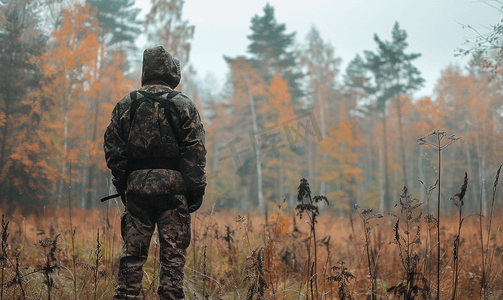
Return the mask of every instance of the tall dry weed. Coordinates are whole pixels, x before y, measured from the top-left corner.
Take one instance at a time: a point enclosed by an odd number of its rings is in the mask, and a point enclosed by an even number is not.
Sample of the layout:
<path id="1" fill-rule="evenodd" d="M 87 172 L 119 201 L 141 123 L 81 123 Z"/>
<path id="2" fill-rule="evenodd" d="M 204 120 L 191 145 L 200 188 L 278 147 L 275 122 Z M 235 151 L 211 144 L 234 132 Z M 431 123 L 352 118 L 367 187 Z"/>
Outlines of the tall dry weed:
<path id="1" fill-rule="evenodd" d="M 1 280 L 0 295 L 0 299 L 3 300 L 4 293 L 5 269 L 5 265 L 8 258 L 7 253 L 7 239 L 9 235 L 8 230 L 8 228 L 9 222 L 5 222 L 5 216 L 6 215 L 2 214 L 2 221 L 1 225 L 2 229 L 2 236 L 1 245 L 2 255 L 0 259 L 2 263 Z"/>
<path id="2" fill-rule="evenodd" d="M 355 204 L 354 208 L 362 222 L 364 231 L 363 237 L 364 243 L 364 247 L 363 252 L 366 253 L 368 265 L 368 275 L 370 279 L 370 290 L 369 299 L 371 300 L 376 299 L 376 288 L 377 284 L 376 282 L 377 276 L 375 270 L 377 263 L 376 256 L 373 255 L 371 249 L 370 250 L 371 244 L 370 235 L 372 230 L 380 224 L 371 224 L 371 220 L 375 219 L 379 219 L 383 217 L 383 215 L 379 213 L 373 213 L 373 208 L 365 208 L 360 211 L 360 206 L 356 205 Z"/>
<path id="3" fill-rule="evenodd" d="M 348 284 L 350 280 L 356 278 L 348 269 L 348 268 L 344 266 L 345 262 L 341 261 L 337 262 L 337 266 L 332 267 L 332 271 L 337 272 L 333 275 L 328 277 L 326 281 L 335 281 L 339 284 L 338 295 L 340 300 L 352 300 L 354 299 L 351 294 Z"/>
<path id="4" fill-rule="evenodd" d="M 389 214 L 397 219 L 393 228 L 394 234 L 394 238 L 392 243 L 398 247 L 400 260 L 402 266 L 404 270 L 405 280 L 392 287 L 387 290 L 388 293 L 392 292 L 405 300 L 418 299 L 429 299 L 429 287 L 425 279 L 423 274 L 420 273 L 418 269 L 420 261 L 420 257 L 416 250 L 421 244 L 420 224 L 422 215 L 422 212 L 415 212 L 425 203 L 419 201 L 410 194 L 405 185 L 399 198 L 399 203 L 394 206 L 400 209 L 400 214 L 391 213 Z"/>
<path id="5" fill-rule="evenodd" d="M 500 174 L 503 163 L 497 170 L 493 187 L 491 206 L 489 220 L 487 231 L 487 237 L 486 248 L 484 252 L 483 240 L 482 223 L 482 218 L 480 218 L 480 236 L 481 246 L 482 268 L 482 273 L 480 289 L 480 297 L 484 300 L 487 298 L 487 292 L 489 284 L 494 282 L 497 279 L 493 275 L 493 264 L 492 264 L 494 252 L 490 250 L 489 246 L 491 238 L 491 232 L 493 220 L 493 214 L 495 207 L 494 207 L 497 189 Z M 480 201 L 480 216 L 482 216 L 482 201 Z"/>
<path id="6" fill-rule="evenodd" d="M 449 136 L 447 143 L 442 144 L 442 140 L 446 137 L 446 132 L 440 130 L 436 130 L 431 133 L 425 137 L 421 137 L 417 139 L 419 145 L 425 145 L 435 150 L 437 150 L 438 154 L 438 166 L 437 171 L 438 169 L 437 209 L 437 219 L 436 217 L 437 226 L 437 286 L 436 284 L 437 292 L 436 299 L 440 300 L 440 286 L 441 254 L 440 225 L 440 216 L 441 182 L 441 175 L 442 151 L 451 145 L 456 141 L 460 139 L 454 135 Z M 433 137 L 433 143 L 428 138 Z"/>
<path id="7" fill-rule="evenodd" d="M 303 178 L 298 188 L 298 193 L 297 200 L 299 203 L 295 209 L 297 210 L 301 220 L 304 213 L 308 218 L 308 224 L 310 228 L 310 234 L 308 244 L 308 259 L 306 269 L 310 270 L 308 278 L 310 285 L 311 299 L 318 299 L 318 282 L 317 259 L 318 261 L 317 247 L 316 230 L 317 218 L 319 214 L 319 208 L 317 204 L 320 202 L 325 201 L 328 206 L 329 202 L 328 199 L 323 195 L 319 195 L 312 197 L 310 188 L 307 179 Z"/>
<path id="8" fill-rule="evenodd" d="M 459 256 L 460 248 L 460 241 L 461 231 L 462 225 L 466 217 L 463 217 L 464 199 L 468 184 L 468 177 L 466 171 L 464 177 L 464 182 L 461 188 L 461 191 L 455 195 L 450 199 L 456 206 L 458 210 L 458 228 L 457 233 L 454 240 L 453 257 L 453 270 L 454 268 L 453 277 L 453 284 L 452 299 L 455 300 L 456 296 L 458 281 L 459 264 L 460 260 Z"/>

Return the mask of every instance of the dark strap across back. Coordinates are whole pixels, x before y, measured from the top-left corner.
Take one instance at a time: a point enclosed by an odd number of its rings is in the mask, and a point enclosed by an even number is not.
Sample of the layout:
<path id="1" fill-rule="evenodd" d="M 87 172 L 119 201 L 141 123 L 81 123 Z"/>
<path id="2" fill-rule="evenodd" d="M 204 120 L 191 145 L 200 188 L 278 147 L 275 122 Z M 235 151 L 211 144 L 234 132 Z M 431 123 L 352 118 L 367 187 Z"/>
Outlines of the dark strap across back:
<path id="1" fill-rule="evenodd" d="M 178 146 L 180 146 L 180 141 L 178 133 L 175 129 L 171 112 L 170 107 L 172 104 L 171 99 L 181 92 L 173 90 L 169 92 L 165 92 L 151 93 L 141 90 L 130 92 L 130 94 L 132 101 L 130 112 L 130 125 L 132 124 L 136 111 L 143 102 L 144 100 L 149 99 L 159 102 L 163 106 L 164 110 L 165 116 L 171 128 L 177 142 Z M 149 169 L 170 169 L 179 171 L 179 160 L 172 158 L 150 158 L 130 162 L 128 169 L 128 174 L 136 170 Z M 137 93 L 143 94 L 143 98 L 137 99 Z M 161 97 L 161 96 L 168 93 L 166 99 Z"/>
<path id="2" fill-rule="evenodd" d="M 177 132 L 175 129 L 171 112 L 170 107 L 173 103 L 169 100 L 181 92 L 173 90 L 169 92 L 166 99 L 160 97 L 168 92 L 150 93 L 141 90 L 137 91 L 132 91 L 130 95 L 132 102 L 130 112 L 130 125 L 131 127 L 136 111 L 146 98 L 159 102 L 163 106 L 166 118 L 172 130 L 178 145 L 180 146 L 180 140 Z M 127 178 L 132 171 L 147 169 L 167 169 L 179 171 L 180 169 L 178 160 L 174 158 L 150 158 L 148 159 L 137 160 L 129 163 L 129 164 L 126 176 Z M 101 203 L 117 197 L 122 196 L 118 193 L 113 195 L 108 196 L 101 199 Z M 137 100 L 137 92 L 144 96 L 143 98 Z"/>
<path id="3" fill-rule="evenodd" d="M 171 99 L 181 92 L 174 90 L 167 92 L 150 93 L 139 89 L 138 91 L 132 91 L 130 94 L 132 101 L 130 112 L 130 125 L 132 124 L 136 111 L 143 102 L 144 100 L 149 99 L 159 102 L 163 106 L 166 118 L 175 136 L 175 138 L 179 146 L 181 143 L 177 132 L 175 129 L 171 112 L 170 107 L 172 104 Z M 139 93 L 144 96 L 144 97 L 137 100 L 137 93 Z M 159 97 L 167 93 L 168 94 L 166 99 Z"/>
<path id="4" fill-rule="evenodd" d="M 151 158 L 147 159 L 138 160 L 131 162 L 129 168 L 129 173 L 137 170 L 150 169 L 167 169 L 179 171 L 179 160 L 172 158 Z"/>

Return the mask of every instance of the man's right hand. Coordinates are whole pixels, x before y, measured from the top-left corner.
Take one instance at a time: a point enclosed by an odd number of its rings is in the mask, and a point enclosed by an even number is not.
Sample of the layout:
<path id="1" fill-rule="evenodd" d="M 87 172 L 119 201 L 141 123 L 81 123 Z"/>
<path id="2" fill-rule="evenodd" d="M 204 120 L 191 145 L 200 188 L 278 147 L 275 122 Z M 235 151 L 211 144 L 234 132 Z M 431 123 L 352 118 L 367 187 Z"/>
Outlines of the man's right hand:
<path id="1" fill-rule="evenodd" d="M 189 212 L 190 213 L 192 213 L 196 211 L 201 207 L 203 200 L 203 196 L 201 195 L 202 196 L 197 196 L 189 198 L 188 197 L 188 202 L 189 208 L 188 206 Z"/>

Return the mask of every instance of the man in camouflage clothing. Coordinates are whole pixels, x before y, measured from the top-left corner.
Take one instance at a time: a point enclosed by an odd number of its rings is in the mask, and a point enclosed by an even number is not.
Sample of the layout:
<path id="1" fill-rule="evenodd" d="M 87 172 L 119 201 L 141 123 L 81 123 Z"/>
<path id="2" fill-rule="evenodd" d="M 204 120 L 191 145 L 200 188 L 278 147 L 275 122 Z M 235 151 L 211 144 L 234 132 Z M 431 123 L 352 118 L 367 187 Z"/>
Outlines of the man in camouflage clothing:
<path id="1" fill-rule="evenodd" d="M 160 282 L 158 291 L 159 299 L 184 299 L 183 284 L 183 270 L 186 258 L 186 249 L 189 245 L 191 237 L 190 222 L 190 213 L 198 209 L 201 205 L 206 185 L 204 131 L 198 111 L 193 102 L 186 96 L 173 90 L 179 84 L 181 76 L 179 61 L 172 57 L 162 46 L 145 50 L 143 55 L 142 88 L 124 96 L 115 107 L 104 136 L 104 148 L 107 165 L 113 173 L 113 182 L 125 205 L 125 211 L 121 218 L 121 231 L 124 243 L 120 256 L 118 286 L 114 299 L 138 299 L 140 293 L 143 272 L 142 268 L 147 259 L 151 237 L 157 224 L 160 243 Z"/>

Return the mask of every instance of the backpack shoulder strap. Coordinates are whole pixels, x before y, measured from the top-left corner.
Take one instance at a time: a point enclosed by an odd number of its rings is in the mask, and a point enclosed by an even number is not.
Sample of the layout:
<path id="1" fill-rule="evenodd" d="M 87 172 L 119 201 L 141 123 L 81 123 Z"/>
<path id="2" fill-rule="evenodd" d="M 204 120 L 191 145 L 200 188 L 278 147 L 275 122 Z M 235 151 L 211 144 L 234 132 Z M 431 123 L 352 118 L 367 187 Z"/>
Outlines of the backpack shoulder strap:
<path id="1" fill-rule="evenodd" d="M 171 112 L 170 107 L 173 105 L 171 99 L 180 93 L 181 92 L 173 90 L 167 95 L 167 99 L 163 102 L 165 103 L 160 103 L 163 104 L 165 116 L 172 129 L 172 131 L 179 146 L 181 146 L 181 141 L 177 131 L 175 129 Z"/>
<path id="2" fill-rule="evenodd" d="M 135 91 L 130 92 L 130 97 L 132 101 L 130 111 L 130 126 L 131 128 L 132 124 L 136 111 L 141 104 L 145 99 L 146 98 L 143 98 L 139 100 L 137 100 L 137 97 L 138 91 L 135 90 Z"/>
<path id="3" fill-rule="evenodd" d="M 181 145 L 181 142 L 178 133 L 175 129 L 171 112 L 170 108 L 172 104 L 171 99 L 180 93 L 179 91 L 173 90 L 169 92 L 166 99 L 159 96 L 163 95 L 167 93 L 165 92 L 154 93 L 154 94 L 139 90 L 140 91 L 136 91 L 145 97 L 138 100 L 133 100 L 131 111 L 131 124 L 134 117 L 136 110 L 146 98 L 154 100 L 158 102 L 163 106 L 164 110 L 165 116 L 170 126 L 179 146 Z M 136 96 L 133 98 L 136 99 Z"/>

